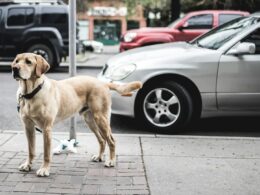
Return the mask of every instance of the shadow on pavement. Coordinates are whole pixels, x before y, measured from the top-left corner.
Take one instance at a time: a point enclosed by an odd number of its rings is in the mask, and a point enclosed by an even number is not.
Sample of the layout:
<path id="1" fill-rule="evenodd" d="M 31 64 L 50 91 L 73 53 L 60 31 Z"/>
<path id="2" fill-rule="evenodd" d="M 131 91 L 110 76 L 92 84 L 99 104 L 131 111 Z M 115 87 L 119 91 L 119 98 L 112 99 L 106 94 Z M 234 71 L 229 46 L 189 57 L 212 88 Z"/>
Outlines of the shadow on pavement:
<path id="1" fill-rule="evenodd" d="M 174 134 L 180 135 L 215 136 L 232 136 L 237 137 L 235 136 L 250 137 L 260 137 L 260 117 L 215 117 L 211 118 L 207 118 L 201 119 L 194 124 L 191 125 L 182 130 L 178 130 L 178 133 L 171 133 Z M 111 122 L 113 131 L 118 128 L 125 129 L 128 131 L 126 132 L 141 133 L 147 134 L 152 133 L 161 133 L 159 132 L 152 131 L 147 128 L 141 127 L 142 125 L 137 123 L 134 119 L 126 117 L 116 115 L 112 115 Z"/>
<path id="2" fill-rule="evenodd" d="M 213 117 L 215 118 L 210 118 L 200 119 L 197 123 L 190 127 L 186 129 L 184 133 L 182 134 L 189 135 L 199 135 L 220 136 L 231 136 L 260 137 L 260 132 L 259 123 L 260 117 Z"/>

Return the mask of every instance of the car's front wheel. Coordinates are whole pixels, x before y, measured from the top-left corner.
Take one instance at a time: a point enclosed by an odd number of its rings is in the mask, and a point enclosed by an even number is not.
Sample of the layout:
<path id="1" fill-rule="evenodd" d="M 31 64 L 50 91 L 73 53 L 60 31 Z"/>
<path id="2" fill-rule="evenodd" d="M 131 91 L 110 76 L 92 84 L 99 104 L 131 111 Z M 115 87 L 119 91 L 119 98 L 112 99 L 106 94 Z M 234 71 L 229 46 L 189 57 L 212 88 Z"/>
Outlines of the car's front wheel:
<path id="1" fill-rule="evenodd" d="M 137 100 L 136 109 L 136 114 L 138 118 L 145 122 L 145 124 L 159 132 L 166 133 L 173 133 L 178 131 L 178 129 L 186 125 L 191 120 L 193 111 L 193 103 L 190 95 L 188 91 L 181 85 L 175 82 L 171 81 L 167 81 L 160 84 L 145 86 L 140 93 Z"/>

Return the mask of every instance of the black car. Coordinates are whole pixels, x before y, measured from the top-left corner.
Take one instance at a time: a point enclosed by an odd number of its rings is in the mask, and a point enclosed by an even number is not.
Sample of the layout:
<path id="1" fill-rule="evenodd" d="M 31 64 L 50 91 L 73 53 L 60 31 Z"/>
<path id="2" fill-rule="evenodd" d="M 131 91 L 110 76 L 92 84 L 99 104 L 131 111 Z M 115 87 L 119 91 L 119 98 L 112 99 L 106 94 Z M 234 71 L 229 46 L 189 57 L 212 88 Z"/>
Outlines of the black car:
<path id="1" fill-rule="evenodd" d="M 59 3 L 51 4 L 27 3 L 0 3 L 0 60 L 11 60 L 19 53 L 26 52 L 30 52 L 42 55 L 49 63 L 52 68 L 58 66 L 62 58 L 68 56 L 68 5 Z"/>

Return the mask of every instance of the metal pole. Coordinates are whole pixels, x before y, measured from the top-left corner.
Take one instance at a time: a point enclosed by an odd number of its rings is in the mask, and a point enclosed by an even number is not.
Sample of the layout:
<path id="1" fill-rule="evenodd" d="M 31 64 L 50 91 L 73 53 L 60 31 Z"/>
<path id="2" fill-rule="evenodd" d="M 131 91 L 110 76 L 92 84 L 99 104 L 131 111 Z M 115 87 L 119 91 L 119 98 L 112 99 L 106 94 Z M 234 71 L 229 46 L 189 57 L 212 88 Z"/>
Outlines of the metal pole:
<path id="1" fill-rule="evenodd" d="M 76 0 L 69 0 L 69 60 L 69 73 L 70 77 L 72 77 L 76 75 Z M 75 117 L 72 117 L 70 121 L 70 139 L 76 139 L 76 131 L 75 133 L 76 125 L 76 121 Z"/>

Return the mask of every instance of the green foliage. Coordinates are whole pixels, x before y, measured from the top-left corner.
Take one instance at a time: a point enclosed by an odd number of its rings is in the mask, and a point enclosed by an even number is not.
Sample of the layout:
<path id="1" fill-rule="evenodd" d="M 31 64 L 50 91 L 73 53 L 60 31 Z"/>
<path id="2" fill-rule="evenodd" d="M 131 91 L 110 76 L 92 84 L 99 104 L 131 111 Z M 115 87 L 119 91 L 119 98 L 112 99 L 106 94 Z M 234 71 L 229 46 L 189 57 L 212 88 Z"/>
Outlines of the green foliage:
<path id="1" fill-rule="evenodd" d="M 76 2 L 77 12 L 85 12 L 87 9 L 87 1 L 85 0 L 75 0 Z M 69 2 L 69 0 L 63 0 L 64 3 L 68 4 Z"/>
<path id="2" fill-rule="evenodd" d="M 170 19 L 170 6 L 171 0 L 124 0 L 128 10 L 128 17 L 131 16 L 135 15 L 136 9 L 136 8 L 138 5 L 142 5 L 144 12 L 144 17 L 147 18 L 147 22 L 148 26 L 165 26 L 171 22 Z M 149 12 L 158 13 L 159 11 L 161 15 L 161 19 L 160 20 L 156 20 L 150 21 L 152 22 L 151 24 L 149 20 L 148 17 Z"/>
<path id="3" fill-rule="evenodd" d="M 245 11 L 254 12 L 260 10 L 260 0 L 180 0 L 181 2 L 181 11 L 184 13 L 197 10 L 214 9 L 224 9 L 241 10 Z M 152 10 L 161 10 L 163 14 L 164 13 L 168 13 L 171 11 L 170 8 L 171 0 L 124 0 L 127 6 L 129 15 L 133 15 L 135 12 L 136 5 L 140 4 L 144 7 L 145 16 L 147 16 L 147 13 Z"/>
<path id="4" fill-rule="evenodd" d="M 170 8 L 170 0 L 124 0 L 128 9 L 128 14 L 130 15 L 134 15 L 135 11 L 137 5 L 142 5 L 146 14 L 147 10 L 169 10 Z"/>
<path id="5" fill-rule="evenodd" d="M 213 9 L 223 9 L 240 10 L 252 12 L 258 11 L 260 8 L 260 0 L 181 0 L 182 11 L 185 12 L 194 11 L 194 10 Z"/>

